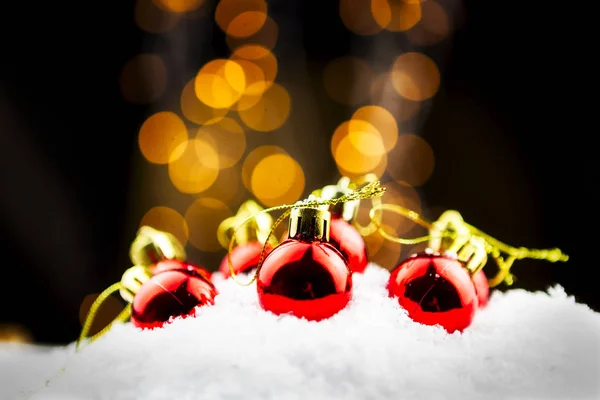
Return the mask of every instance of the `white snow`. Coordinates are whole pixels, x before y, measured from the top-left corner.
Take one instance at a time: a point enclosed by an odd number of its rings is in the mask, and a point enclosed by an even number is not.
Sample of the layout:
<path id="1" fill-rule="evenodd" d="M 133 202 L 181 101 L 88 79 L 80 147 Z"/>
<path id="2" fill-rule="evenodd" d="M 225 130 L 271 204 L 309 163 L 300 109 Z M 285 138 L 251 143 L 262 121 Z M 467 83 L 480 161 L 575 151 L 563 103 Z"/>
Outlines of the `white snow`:
<path id="1" fill-rule="evenodd" d="M 271 399 L 378 399 L 458 399 L 600 399 L 600 315 L 566 295 L 560 287 L 551 288 L 548 293 L 511 290 L 505 294 L 494 292 L 487 308 L 479 311 L 467 332 L 449 335 L 439 327 L 424 326 L 411 321 L 395 300 L 388 298 L 385 285 L 390 273 L 372 263 L 364 274 L 354 276 L 354 299 L 349 306 L 331 319 L 316 323 L 288 316 L 278 317 L 262 310 L 258 305 L 255 286 L 241 286 L 216 274 L 214 280 L 220 293 L 214 306 L 197 309 L 196 318 L 178 319 L 162 330 L 140 331 L 127 324 L 116 325 L 103 337 L 76 353 L 73 346 L 51 348 L 9 344 L 0 344 L 0 399 L 122 400 Z"/>

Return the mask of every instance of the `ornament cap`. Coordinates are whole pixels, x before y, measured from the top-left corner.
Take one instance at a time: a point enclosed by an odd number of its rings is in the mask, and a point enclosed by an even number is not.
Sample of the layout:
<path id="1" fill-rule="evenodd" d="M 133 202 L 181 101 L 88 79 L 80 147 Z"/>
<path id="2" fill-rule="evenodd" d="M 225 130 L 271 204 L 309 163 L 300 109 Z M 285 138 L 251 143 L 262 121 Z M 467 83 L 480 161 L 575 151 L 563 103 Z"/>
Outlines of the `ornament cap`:
<path id="1" fill-rule="evenodd" d="M 328 185 L 320 189 L 315 190 L 312 194 L 324 200 L 331 200 L 340 197 L 353 191 L 351 187 L 352 184 L 350 178 L 346 177 L 342 177 L 336 185 Z M 334 218 L 341 218 L 350 223 L 357 215 L 360 202 L 360 200 L 355 200 L 353 201 L 338 203 L 330 207 L 329 210 Z"/>
<path id="2" fill-rule="evenodd" d="M 137 235 L 130 248 L 130 258 L 133 264 L 145 266 L 151 265 L 166 259 L 173 259 L 183 261 L 187 258 L 183 245 L 170 233 L 157 230 L 148 226 L 142 226 L 138 231 Z"/>
<path id="3" fill-rule="evenodd" d="M 257 241 L 261 243 L 265 242 L 269 236 L 273 221 L 272 217 L 266 213 L 260 213 L 264 210 L 255 200 L 246 200 L 239 208 L 235 215 L 222 221 L 218 228 L 217 235 L 219 242 L 223 248 L 228 248 L 233 235 L 235 235 L 237 245 L 245 244 L 253 241 Z M 244 221 L 252 216 L 254 217 L 240 229 L 236 230 Z"/>
<path id="4" fill-rule="evenodd" d="M 329 241 L 330 235 L 330 230 L 331 212 L 311 207 L 293 208 L 289 218 L 289 231 L 288 236 L 289 238 L 304 241 Z"/>
<path id="5" fill-rule="evenodd" d="M 119 290 L 121 297 L 126 301 L 131 304 L 136 294 L 140 288 L 151 276 L 150 272 L 145 266 L 137 265 L 126 270 L 122 277 L 121 282 L 121 287 Z"/>

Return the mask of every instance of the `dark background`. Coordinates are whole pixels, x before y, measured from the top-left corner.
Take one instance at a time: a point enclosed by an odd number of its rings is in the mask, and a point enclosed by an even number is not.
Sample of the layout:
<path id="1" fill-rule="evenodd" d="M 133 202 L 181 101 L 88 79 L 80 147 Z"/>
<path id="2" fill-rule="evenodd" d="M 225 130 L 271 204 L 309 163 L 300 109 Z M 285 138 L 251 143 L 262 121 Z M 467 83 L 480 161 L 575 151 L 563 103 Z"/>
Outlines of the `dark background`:
<path id="1" fill-rule="evenodd" d="M 85 295 L 100 291 L 120 278 L 137 222 L 128 216 L 138 197 L 137 167 L 142 161 L 137 145 L 137 131 L 150 109 L 125 102 L 119 90 L 118 79 L 124 64 L 137 53 L 161 45 L 160 39 L 140 30 L 133 21 L 133 5 L 101 2 L 76 6 L 57 2 L 45 2 L 3 10 L 0 95 L 0 233 L 3 262 L 0 323 L 22 323 L 39 343 L 66 343 L 75 339 L 80 329 L 79 307 Z M 537 291 L 557 283 L 582 302 L 600 311 L 600 296 L 596 287 L 593 227 L 596 199 L 592 194 L 599 175 L 592 140 L 598 128 L 582 124 L 591 80 L 584 70 L 585 56 L 578 49 L 586 39 L 576 32 L 577 19 L 567 7 L 542 8 L 522 3 L 466 1 L 454 34 L 436 54 L 441 58 L 442 87 L 419 131 L 436 152 L 436 171 L 423 189 L 427 200 L 433 205 L 460 210 L 468 222 L 509 243 L 531 247 L 559 247 L 572 257 L 566 265 L 524 260 L 513 269 L 519 278 L 515 286 Z M 286 1 L 270 1 L 270 14 L 280 25 L 279 47 L 283 60 L 293 47 L 301 46 L 312 74 L 324 60 L 369 46 L 366 40 L 349 34 L 339 20 L 336 1 Z M 214 44 L 194 50 L 194 46 L 183 47 L 192 58 L 207 59 L 225 51 L 217 28 L 210 28 Z M 307 190 L 337 179 L 335 169 L 307 179 Z M 338 122 L 314 134 L 329 137 Z"/>

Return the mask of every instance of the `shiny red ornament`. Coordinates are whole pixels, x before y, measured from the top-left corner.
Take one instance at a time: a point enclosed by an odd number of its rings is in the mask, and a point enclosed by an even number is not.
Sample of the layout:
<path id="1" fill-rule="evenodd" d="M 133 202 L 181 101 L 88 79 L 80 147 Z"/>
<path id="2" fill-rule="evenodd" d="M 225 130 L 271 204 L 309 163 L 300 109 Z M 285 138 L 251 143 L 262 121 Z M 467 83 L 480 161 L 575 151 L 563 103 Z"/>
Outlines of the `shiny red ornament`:
<path id="1" fill-rule="evenodd" d="M 133 297 L 131 321 L 133 325 L 139 328 L 153 329 L 162 327 L 173 317 L 186 317 L 195 313 L 195 307 L 213 304 L 217 292 L 213 284 L 200 272 L 193 266 L 183 263 L 184 268 L 171 268 L 176 265 L 170 263 L 160 262 L 153 268 L 155 274 L 145 281 Z"/>
<path id="2" fill-rule="evenodd" d="M 323 320 L 334 315 L 345 307 L 351 299 L 352 289 L 352 278 L 348 266 L 340 253 L 331 244 L 324 242 L 307 243 L 291 239 L 282 243 L 267 256 L 258 274 L 257 285 L 259 303 L 263 308 L 276 314 L 291 314 L 297 317 L 315 321 Z"/>
<path id="3" fill-rule="evenodd" d="M 263 244 L 257 241 L 253 241 L 247 243 L 241 244 L 235 247 L 231 253 L 231 258 L 232 264 L 235 274 L 245 273 L 249 272 L 257 267 L 263 248 Z M 227 254 L 223 259 L 220 265 L 219 270 L 225 278 L 231 277 L 231 274 Z M 265 253 L 265 257 L 272 249 L 272 246 L 267 246 Z"/>
<path id="4" fill-rule="evenodd" d="M 330 229 L 330 238 L 329 242 L 340 251 L 348 263 L 350 270 L 354 273 L 363 273 L 369 263 L 366 244 L 364 239 L 356 229 L 351 224 L 340 218 L 332 218 Z"/>
<path id="5" fill-rule="evenodd" d="M 490 290 L 489 285 L 488 279 L 482 269 L 473 276 L 472 280 L 477 294 L 478 300 L 478 308 L 484 308 L 488 303 Z"/>
<path id="6" fill-rule="evenodd" d="M 390 297 L 397 297 L 399 304 L 407 311 L 410 318 L 417 322 L 427 325 L 439 325 L 449 332 L 462 331 L 470 325 L 478 307 L 478 297 L 471 277 L 461 262 L 454 258 L 444 255 L 437 254 L 419 253 L 408 258 L 392 271 L 388 284 L 388 289 Z"/>
<path id="7" fill-rule="evenodd" d="M 287 314 L 313 321 L 318 321 L 331 317 L 347 306 L 352 296 L 352 274 L 344 257 L 333 245 L 328 242 L 330 215 L 328 211 L 311 208 L 295 208 L 290 215 L 289 238 L 273 249 L 265 259 L 257 275 L 257 288 L 259 304 L 264 309 L 278 315 Z"/>

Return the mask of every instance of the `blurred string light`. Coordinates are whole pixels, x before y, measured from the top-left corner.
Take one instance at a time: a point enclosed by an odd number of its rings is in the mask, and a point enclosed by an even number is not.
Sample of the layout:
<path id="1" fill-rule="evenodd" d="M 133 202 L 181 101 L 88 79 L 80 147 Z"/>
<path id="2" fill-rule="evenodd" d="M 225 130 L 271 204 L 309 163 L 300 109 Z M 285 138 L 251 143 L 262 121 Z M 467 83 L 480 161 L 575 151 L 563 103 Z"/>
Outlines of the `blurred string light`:
<path id="1" fill-rule="evenodd" d="M 277 79 L 279 64 L 273 50 L 277 43 L 279 28 L 275 20 L 268 15 L 267 1 L 261 0 L 220 0 L 214 6 L 213 21 L 224 33 L 229 56 L 210 60 L 198 68 L 197 73 L 181 89 L 176 109 L 158 111 L 147 118 L 139 129 L 138 142 L 141 154 L 150 165 L 166 167 L 171 186 L 189 199 L 188 205 L 178 209 L 163 204 L 150 208 L 140 221 L 140 225 L 149 225 L 172 233 L 181 241 L 203 252 L 223 251 L 216 238 L 217 225 L 230 215 L 236 204 L 251 195 L 267 206 L 296 202 L 306 189 L 303 167 L 284 148 L 273 146 L 248 147 L 247 135 L 257 132 L 274 132 L 285 124 L 289 117 L 292 105 L 288 91 Z M 131 59 L 123 68 L 120 82 L 123 95 L 131 103 L 146 104 L 156 103 L 167 90 L 169 71 L 159 54 L 142 54 Z M 204 0 L 137 0 L 134 19 L 140 29 L 153 34 L 164 34 L 174 28 L 180 20 L 193 13 L 202 12 L 206 5 Z"/>
<path id="2" fill-rule="evenodd" d="M 203 252 L 223 251 L 216 239 L 216 228 L 221 220 L 231 215 L 237 204 L 251 195 L 266 206 L 295 202 L 302 196 L 306 185 L 303 167 L 282 147 L 270 145 L 249 147 L 247 137 L 255 132 L 275 132 L 287 123 L 292 107 L 292 100 L 286 87 L 277 81 L 279 64 L 274 52 L 279 34 L 279 25 L 269 14 L 267 2 L 263 0 L 221 0 L 216 2 L 212 18 L 224 34 L 229 56 L 210 60 L 198 68 L 197 73 L 181 89 L 176 109 L 159 111 L 147 118 L 140 128 L 138 139 L 140 151 L 149 164 L 165 167 L 172 187 L 189 199 L 187 206 L 176 209 L 163 204 L 150 208 L 140 222 L 172 233 L 182 241 Z M 348 56 L 334 59 L 323 70 L 323 89 L 332 100 L 352 109 L 351 118 L 340 123 L 331 136 L 330 150 L 340 174 L 354 178 L 371 172 L 381 179 L 390 180 L 384 201 L 400 204 L 420 212 L 422 205 L 418 190 L 432 175 L 435 164 L 434 152 L 427 142 L 408 128 L 440 88 L 440 72 L 434 60 L 420 51 L 398 53 L 384 69 L 361 58 Z M 402 36 L 415 46 L 430 46 L 442 42 L 452 30 L 451 21 L 443 6 L 433 0 L 339 0 L 339 16 L 344 26 L 356 35 L 371 36 L 385 32 Z M 142 54 L 131 59 L 123 68 L 121 82 L 122 95 L 131 103 L 150 104 L 161 99 L 169 85 L 167 66 L 158 54 Z M 179 21 L 201 12 L 210 15 L 204 0 L 137 0 L 134 18 L 140 29 L 153 34 L 163 34 L 174 28 Z M 370 254 L 374 261 L 386 267 L 393 267 L 400 254 L 400 245 L 384 240 L 377 232 L 366 238 Z M 402 234 L 416 227 L 409 220 L 386 218 L 386 228 L 393 234 Z M 366 224 L 369 205 L 367 201 L 360 209 L 359 218 Z"/>

